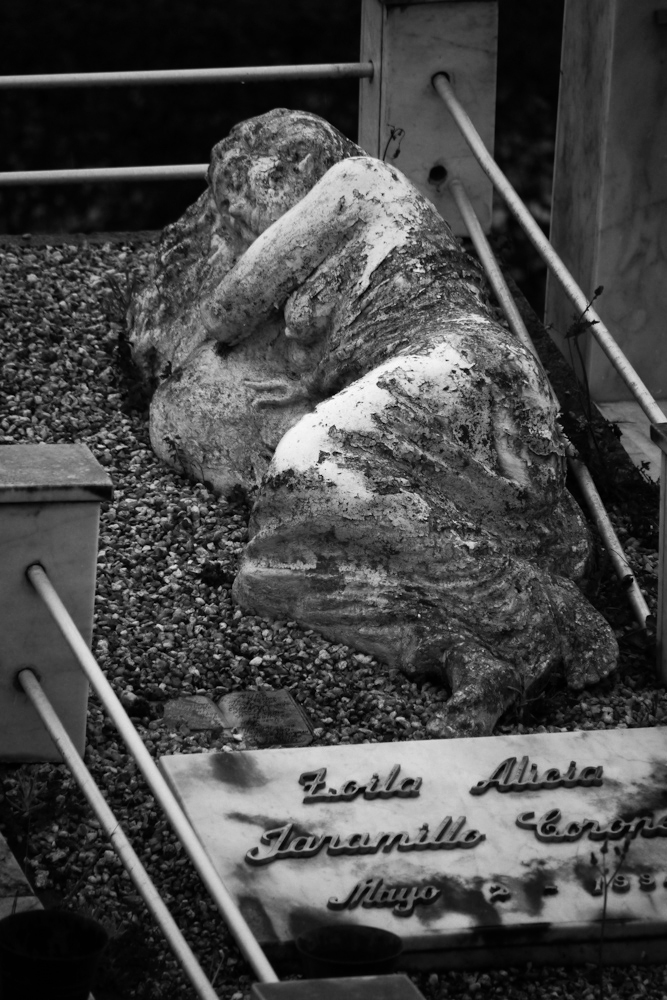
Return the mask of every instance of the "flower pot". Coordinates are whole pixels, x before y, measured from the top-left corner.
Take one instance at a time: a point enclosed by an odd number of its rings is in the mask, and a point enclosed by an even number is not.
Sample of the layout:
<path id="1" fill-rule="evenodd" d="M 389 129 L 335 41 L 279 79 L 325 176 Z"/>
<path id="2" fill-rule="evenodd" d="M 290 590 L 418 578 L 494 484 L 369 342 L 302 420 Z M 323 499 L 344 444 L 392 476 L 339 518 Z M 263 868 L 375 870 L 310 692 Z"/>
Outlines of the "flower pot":
<path id="1" fill-rule="evenodd" d="M 95 921 L 74 913 L 55 910 L 36 910 L 14 914 L 0 921 L 0 997 L 4 1000 L 78 1000 L 87 1000 L 97 966 L 108 940 L 107 932 Z"/>
<path id="2" fill-rule="evenodd" d="M 332 925 L 316 928 L 298 937 L 295 942 L 303 973 L 308 978 L 326 978 L 381 975 L 393 972 L 402 951 L 402 941 L 400 937 L 383 929 L 359 925 Z"/>

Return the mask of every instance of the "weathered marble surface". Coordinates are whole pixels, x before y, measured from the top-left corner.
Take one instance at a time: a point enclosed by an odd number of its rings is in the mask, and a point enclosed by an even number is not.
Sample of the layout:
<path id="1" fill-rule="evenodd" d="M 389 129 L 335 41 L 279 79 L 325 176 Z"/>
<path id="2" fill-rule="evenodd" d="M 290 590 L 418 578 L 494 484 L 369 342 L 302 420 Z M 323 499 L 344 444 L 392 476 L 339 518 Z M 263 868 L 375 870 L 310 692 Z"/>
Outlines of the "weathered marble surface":
<path id="1" fill-rule="evenodd" d="M 328 169 L 342 158 L 362 154 L 362 150 L 318 116 L 279 109 L 236 126 L 212 151 L 207 190 L 183 216 L 163 231 L 149 281 L 135 294 L 130 311 L 130 342 L 133 358 L 153 394 L 150 411 L 150 433 L 153 449 L 165 462 L 224 493 L 239 485 L 254 485 L 260 480 L 282 435 L 311 406 L 307 399 L 282 400 L 281 406 L 264 405 L 265 385 L 290 386 L 309 366 L 308 350 L 285 336 L 284 317 L 271 309 L 256 326 L 253 336 L 233 345 L 211 337 L 210 323 L 201 309 L 257 237 L 315 185 Z"/>
<path id="2" fill-rule="evenodd" d="M 661 728 L 279 750 L 162 757 L 160 765 L 218 871 L 261 942 L 273 955 L 289 954 L 289 943 L 304 929 L 326 923 L 355 922 L 388 928 L 404 938 L 406 967 L 466 967 L 534 961 L 560 963 L 597 961 L 603 899 L 596 884 L 604 864 L 603 840 L 590 838 L 591 829 L 568 825 L 588 819 L 604 828 L 618 820 L 606 857 L 610 875 L 625 833 L 634 829 L 626 859 L 608 893 L 605 960 L 616 963 L 663 959 L 667 922 L 667 733 Z M 386 886 L 433 887 L 434 899 L 416 903 L 411 913 L 400 915 L 388 904 L 331 909 L 328 900 L 345 900 L 358 884 L 380 877 Z M 395 845 L 375 853 L 358 853 L 362 835 L 405 831 L 412 840 L 433 838 L 447 815 L 453 820 L 443 839 L 457 826 L 469 845 L 402 850 Z M 508 758 L 516 758 L 511 780 L 520 780 L 515 791 L 492 786 L 482 794 L 470 793 Z M 368 799 L 348 781 L 369 787 L 375 773 L 383 785 L 396 765 L 401 767 L 390 789 L 404 793 Z M 552 821 L 572 839 L 539 839 L 532 825 L 553 809 Z M 317 852 L 315 836 L 338 833 L 350 853 L 328 853 L 329 841 Z M 271 854 L 279 840 L 272 830 L 297 849 L 295 855 L 249 864 Z M 321 768 L 324 801 L 303 801 Z M 538 778 L 555 787 L 520 788 L 531 776 L 534 764 Z"/>
<path id="3" fill-rule="evenodd" d="M 594 307 L 655 398 L 667 397 L 667 357 L 663 349 L 664 316 L 667 309 L 667 245 L 664 237 L 667 230 L 667 99 L 664 80 L 667 27 L 655 19 L 657 5 L 649 0 L 566 0 L 553 205 L 550 239 L 580 285 L 590 296 L 598 285 L 605 289 Z M 580 342 L 585 356 L 588 386 L 595 402 L 630 400 L 633 395 L 589 334 Z M 549 277 L 547 295 L 547 326 L 567 358 L 577 360 L 564 336 L 573 319 L 574 309 L 556 281 Z"/>
<path id="4" fill-rule="evenodd" d="M 517 695 L 531 693 L 561 666 L 573 688 L 597 681 L 615 668 L 617 650 L 612 632 L 575 586 L 585 573 L 591 545 L 584 519 L 565 489 L 564 449 L 557 422 L 557 403 L 536 360 L 495 317 L 485 300 L 481 269 L 461 249 L 440 214 L 397 169 L 363 155 L 315 116 L 279 110 L 239 125 L 214 153 L 208 196 L 222 241 L 215 243 L 211 220 L 196 207 L 164 239 L 176 249 L 159 253 L 155 278 L 135 302 L 134 352 L 148 379 L 168 353 L 181 367 L 168 369 L 151 403 L 151 437 L 158 454 L 221 491 L 261 479 L 248 546 L 233 592 L 238 603 L 248 612 L 292 619 L 416 675 L 438 674 L 454 694 L 431 728 L 438 735 L 486 734 Z M 198 239 L 187 242 L 191 219 Z"/>

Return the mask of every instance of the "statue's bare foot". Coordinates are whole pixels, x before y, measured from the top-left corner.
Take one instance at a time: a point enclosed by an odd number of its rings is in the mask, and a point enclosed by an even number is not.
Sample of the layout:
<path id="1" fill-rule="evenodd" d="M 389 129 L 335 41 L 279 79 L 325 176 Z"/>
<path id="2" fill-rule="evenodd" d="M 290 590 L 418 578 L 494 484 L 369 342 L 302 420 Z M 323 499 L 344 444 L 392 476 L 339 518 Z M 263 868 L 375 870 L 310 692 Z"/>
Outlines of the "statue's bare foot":
<path id="1" fill-rule="evenodd" d="M 471 641 L 462 640 L 444 654 L 442 664 L 442 673 L 452 690 L 452 695 L 443 708 L 434 715 L 426 727 L 430 735 L 437 738 L 490 736 L 497 721 L 520 692 L 520 674 L 509 662 L 496 658 L 484 648 Z"/>

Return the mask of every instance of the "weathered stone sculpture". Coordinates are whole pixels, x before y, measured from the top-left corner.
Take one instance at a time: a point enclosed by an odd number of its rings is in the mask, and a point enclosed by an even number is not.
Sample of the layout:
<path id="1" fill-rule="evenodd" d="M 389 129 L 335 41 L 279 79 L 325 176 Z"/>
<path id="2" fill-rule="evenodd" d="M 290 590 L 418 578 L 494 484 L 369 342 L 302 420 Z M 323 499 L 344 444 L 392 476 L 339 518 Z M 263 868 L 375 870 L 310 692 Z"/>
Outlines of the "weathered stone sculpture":
<path id="1" fill-rule="evenodd" d="M 613 633 L 576 586 L 586 569 L 591 544 L 582 515 L 565 488 L 563 446 L 556 421 L 557 405 L 538 363 L 495 318 L 483 299 L 480 270 L 461 250 L 438 213 L 397 170 L 369 157 L 300 113 L 278 111 L 240 126 L 214 151 L 210 190 L 177 226 L 196 234 L 179 242 L 188 277 L 167 296 L 175 227 L 163 242 L 155 284 L 137 304 L 136 355 L 153 377 L 170 361 L 171 373 L 156 391 L 151 413 L 151 433 L 157 452 L 179 461 L 221 490 L 257 475 L 276 449 L 259 489 L 251 521 L 251 537 L 234 588 L 235 598 L 247 612 L 293 619 L 415 675 L 438 673 L 452 687 L 452 698 L 430 728 L 437 735 L 486 734 L 513 700 L 538 688 L 560 667 L 575 689 L 594 682 L 615 668 L 617 651 Z M 305 151 L 304 123 L 308 139 L 323 146 Z"/>
<path id="2" fill-rule="evenodd" d="M 312 114 L 279 109 L 236 126 L 212 151 L 208 187 L 195 204 L 162 234 L 149 281 L 136 293 L 131 309 L 130 344 L 133 358 L 153 396 L 150 411 L 150 432 L 152 447 L 163 460 L 226 495 L 235 485 L 254 486 L 259 482 L 282 435 L 311 405 L 305 399 L 263 409 L 264 383 L 291 385 L 308 366 L 308 351 L 285 335 L 282 311 L 275 309 L 255 325 L 253 337 L 242 339 L 231 351 L 229 343 L 211 338 L 201 308 L 256 238 L 314 186 L 333 164 L 348 156 L 359 156 L 363 151 L 322 119 Z"/>

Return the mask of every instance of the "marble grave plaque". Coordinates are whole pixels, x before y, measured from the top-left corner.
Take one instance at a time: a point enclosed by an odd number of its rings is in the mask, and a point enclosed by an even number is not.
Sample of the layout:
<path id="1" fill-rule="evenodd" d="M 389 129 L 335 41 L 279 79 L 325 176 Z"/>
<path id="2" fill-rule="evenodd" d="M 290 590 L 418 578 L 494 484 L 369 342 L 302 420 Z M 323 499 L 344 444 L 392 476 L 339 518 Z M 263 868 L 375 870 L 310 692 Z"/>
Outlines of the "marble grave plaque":
<path id="1" fill-rule="evenodd" d="M 170 700 L 165 704 L 163 718 L 164 723 L 170 727 L 177 728 L 183 725 L 192 731 L 220 730 L 225 728 L 225 723 L 223 715 L 213 701 L 204 695 L 196 695 Z"/>
<path id="2" fill-rule="evenodd" d="M 282 689 L 277 690 L 249 691 L 234 692 L 224 696 L 218 703 L 225 728 L 237 729 L 249 744 L 259 747 L 279 746 L 300 747 L 312 743 L 312 727 L 302 708 L 296 703 L 289 691 Z"/>
<path id="3" fill-rule="evenodd" d="M 526 961 L 568 964 L 597 960 L 605 895 L 604 960 L 615 963 L 664 960 L 667 949 L 667 728 L 564 733 L 166 756 L 159 763 L 220 875 L 273 961 L 290 956 L 296 935 L 319 924 L 355 922 L 388 928 L 404 939 L 403 968 L 473 968 L 516 965 Z M 628 851 L 616 876 L 617 853 L 627 840 Z"/>

